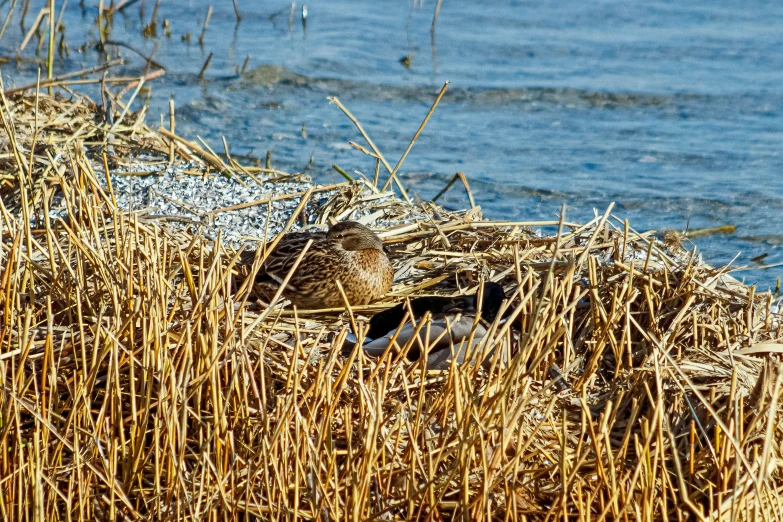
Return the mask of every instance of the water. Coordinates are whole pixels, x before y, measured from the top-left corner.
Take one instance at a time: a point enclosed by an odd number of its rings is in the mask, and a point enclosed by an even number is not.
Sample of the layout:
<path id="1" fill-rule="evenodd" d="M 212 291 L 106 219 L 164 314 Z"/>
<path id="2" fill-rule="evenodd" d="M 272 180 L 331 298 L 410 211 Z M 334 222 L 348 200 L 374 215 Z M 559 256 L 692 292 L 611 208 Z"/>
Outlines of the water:
<path id="1" fill-rule="evenodd" d="M 337 1 L 308 3 L 307 23 L 303 26 L 299 2 L 290 25 L 291 3 L 238 0 L 243 19 L 238 27 L 230 0 L 217 1 L 201 47 L 197 42 L 210 1 L 161 1 L 157 38 L 141 37 L 155 4 L 147 0 L 142 20 L 138 3 L 115 16 L 110 40 L 127 43 L 166 66 L 166 76 L 153 82 L 149 122 L 166 112 L 170 96 L 176 101 L 178 133 L 194 138 L 197 134 L 222 151 L 220 136 L 225 136 L 237 156 L 263 157 L 271 149 L 274 164 L 290 171 L 308 171 L 317 181 L 340 181 L 331 164 L 372 175 L 373 160 L 346 145 L 349 140 L 363 142 L 354 127 L 326 98 L 337 95 L 364 126 L 392 165 L 401 155 L 446 79 L 452 85 L 400 171 L 406 186 L 424 198 L 432 197 L 459 171 L 467 173 L 477 202 L 490 218 L 553 219 L 565 201 L 569 219 L 586 220 L 616 201 L 615 213 L 639 229 L 696 228 L 736 224 L 736 233 L 696 239 L 695 244 L 710 263 L 730 262 L 754 268 L 735 274 L 763 288 L 773 287 L 783 268 L 762 269 L 750 259 L 766 254 L 765 264 L 783 263 L 783 232 L 780 225 L 783 208 L 783 92 L 783 4 L 757 1 L 699 0 L 684 2 L 571 1 L 479 2 L 444 0 L 433 41 L 429 30 L 436 1 L 417 2 Z M 94 50 L 98 1 L 70 2 L 63 15 L 71 57 L 57 63 L 58 73 L 94 66 L 105 58 Z M 6 82 L 22 84 L 34 77 L 37 66 L 29 60 L 1 67 Z M 0 43 L 0 54 L 13 57 L 23 38 L 17 11 Z M 129 64 L 114 74 L 139 74 L 145 62 L 129 49 L 110 46 L 112 56 L 120 52 Z M 454 208 L 468 205 L 466 195 L 455 187 L 440 202 Z M 26 29 L 45 2 L 33 0 Z M 210 51 L 215 55 L 202 80 L 197 75 Z M 38 40 L 34 37 L 21 57 L 33 59 Z M 236 73 L 250 54 L 250 67 L 241 79 Z M 171 38 L 163 36 L 162 20 L 171 21 Z M 83 90 L 98 99 L 98 88 L 86 86 Z M 399 60 L 411 55 L 409 70 Z M 180 37 L 190 31 L 190 45 Z"/>

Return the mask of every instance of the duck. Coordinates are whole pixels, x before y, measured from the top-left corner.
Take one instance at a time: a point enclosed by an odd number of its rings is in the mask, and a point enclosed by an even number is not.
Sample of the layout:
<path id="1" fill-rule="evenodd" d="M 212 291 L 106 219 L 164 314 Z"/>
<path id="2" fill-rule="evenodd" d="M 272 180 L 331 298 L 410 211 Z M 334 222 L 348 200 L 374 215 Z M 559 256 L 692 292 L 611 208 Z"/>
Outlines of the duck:
<path id="1" fill-rule="evenodd" d="M 394 277 L 394 270 L 382 240 L 370 229 L 357 221 L 343 221 L 331 225 L 326 232 L 294 232 L 285 234 L 266 258 L 255 278 L 254 291 L 268 301 L 275 295 L 309 240 L 313 240 L 281 294 L 299 309 L 318 309 L 344 307 L 345 303 L 336 283 L 339 279 L 350 305 L 354 306 L 368 304 L 381 298 L 390 290 Z M 243 265 L 251 265 L 259 251 L 245 251 L 240 258 Z"/>
<path id="2" fill-rule="evenodd" d="M 447 297 L 422 297 L 411 300 L 410 305 L 414 320 L 419 320 L 429 313 L 431 317 L 431 323 L 422 327 L 419 337 L 428 332 L 429 347 L 426 364 L 428 370 L 448 370 L 456 357 L 456 364 L 462 364 L 468 351 L 468 339 L 472 336 L 469 348 L 474 349 L 488 332 L 488 325 L 495 321 L 506 298 L 502 285 L 492 282 L 483 284 L 482 299 L 480 310 L 478 304 L 478 293 L 473 296 Z M 413 339 L 417 328 L 410 320 L 400 325 L 408 310 L 406 303 L 401 303 L 396 306 L 374 315 L 369 322 L 369 328 L 362 348 L 367 355 L 377 357 L 384 353 L 393 338 L 398 348 L 414 342 L 407 354 L 408 360 L 415 361 L 421 357 L 422 346 L 421 337 L 417 340 Z M 482 363 L 487 364 L 492 358 L 490 353 Z"/>

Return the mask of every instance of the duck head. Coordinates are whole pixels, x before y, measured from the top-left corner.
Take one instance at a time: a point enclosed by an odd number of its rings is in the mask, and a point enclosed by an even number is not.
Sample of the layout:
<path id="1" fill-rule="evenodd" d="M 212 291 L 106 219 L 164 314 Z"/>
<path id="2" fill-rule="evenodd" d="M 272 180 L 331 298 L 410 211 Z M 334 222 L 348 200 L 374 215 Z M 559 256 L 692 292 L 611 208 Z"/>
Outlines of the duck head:
<path id="1" fill-rule="evenodd" d="M 502 286 L 500 284 L 492 282 L 486 282 L 483 287 L 483 293 L 481 307 L 481 317 L 485 320 L 490 323 L 494 321 L 506 296 Z M 474 307 L 478 309 L 478 292 L 474 299 Z"/>
<path id="2" fill-rule="evenodd" d="M 377 235 L 368 228 L 360 223 L 353 221 L 344 221 L 335 224 L 330 227 L 327 234 L 328 238 L 339 242 L 344 249 L 350 251 L 355 251 L 371 249 L 384 251 L 384 245 Z"/>

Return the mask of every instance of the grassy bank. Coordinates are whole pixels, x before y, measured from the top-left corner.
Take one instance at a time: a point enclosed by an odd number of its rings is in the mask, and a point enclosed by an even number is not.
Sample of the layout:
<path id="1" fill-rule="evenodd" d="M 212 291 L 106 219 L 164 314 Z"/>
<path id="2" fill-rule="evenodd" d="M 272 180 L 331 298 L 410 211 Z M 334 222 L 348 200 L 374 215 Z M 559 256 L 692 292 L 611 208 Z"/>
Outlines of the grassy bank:
<path id="1" fill-rule="evenodd" d="M 770 293 L 756 293 L 677 244 L 634 230 L 607 211 L 584 225 L 555 220 L 556 236 L 535 234 L 536 223 L 486 222 L 478 209 L 450 213 L 430 203 L 415 205 L 400 201 L 369 180 L 339 185 L 311 222 L 362 215 L 385 220 L 382 235 L 398 273 L 390 296 L 382 303 L 342 310 L 308 311 L 259 306 L 244 287 L 232 294 L 232 275 L 239 252 L 220 238 L 206 241 L 198 231 L 116 208 L 112 177 L 127 165 L 188 163 L 201 177 L 226 176 L 248 184 L 260 172 L 170 133 L 147 128 L 141 114 L 115 112 L 109 118 L 87 98 L 55 98 L 27 93 L 3 97 L 0 145 L 0 324 L 0 514 L 6 520 L 545 520 L 780 520 L 783 516 L 781 384 L 781 321 Z M 470 364 L 437 374 L 393 351 L 372 360 L 356 347 L 346 356 L 342 348 L 351 323 L 362 327 L 372 312 L 411 295 L 473 293 L 485 277 L 503 284 L 510 298 L 483 345 L 507 353 L 488 369 Z M 307 190 L 287 222 L 293 227 L 313 192 Z"/>

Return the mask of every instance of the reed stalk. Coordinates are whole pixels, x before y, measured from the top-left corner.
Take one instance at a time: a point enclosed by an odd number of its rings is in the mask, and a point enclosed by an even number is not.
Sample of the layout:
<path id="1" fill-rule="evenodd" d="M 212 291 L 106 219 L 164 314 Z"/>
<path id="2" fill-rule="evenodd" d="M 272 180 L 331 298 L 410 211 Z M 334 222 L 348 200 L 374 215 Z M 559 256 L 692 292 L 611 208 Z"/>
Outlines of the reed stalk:
<path id="1" fill-rule="evenodd" d="M 241 166 L 224 140 L 225 156 L 176 134 L 172 110 L 170 129 L 152 130 L 120 105 L 106 124 L 90 100 L 0 90 L 3 153 L 0 157 L 0 500 L 0 517 L 9 520 L 622 520 L 780 520 L 783 509 L 782 316 L 771 309 L 771 294 L 754 290 L 688 252 L 614 218 L 611 207 L 588 223 L 569 222 L 563 212 L 552 221 L 488 221 L 472 210 L 449 212 L 432 204 L 428 219 L 418 219 L 416 207 L 360 179 L 324 187 L 317 223 L 357 216 L 369 223 L 382 214 L 390 224 L 380 231 L 398 274 L 389 296 L 375 304 L 314 311 L 286 307 L 282 292 L 269 304 L 255 302 L 250 284 L 237 285 L 240 252 L 223 240 L 117 208 L 115 161 L 171 165 L 185 160 L 200 176 L 218 170 L 247 183 L 275 183 L 290 176 L 274 169 Z M 475 294 L 485 278 L 502 284 L 509 299 L 468 362 L 430 373 L 412 353 L 431 350 L 429 342 L 389 348 L 376 359 L 345 338 L 353 330 L 361 340 L 369 315 L 415 296 Z M 320 187 L 302 192 L 284 230 L 291 230 Z M 253 267 L 258 270 L 279 236 L 257 254 Z M 556 236 L 536 235 L 532 226 L 558 226 Z M 271 199 L 242 204 L 271 213 Z M 385 161 L 368 138 L 376 171 Z M 425 316 L 415 324 L 422 337 L 432 323 Z M 115 151 L 104 156 L 103 142 L 111 132 Z"/>

